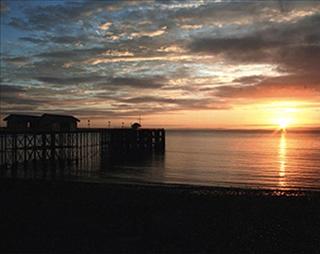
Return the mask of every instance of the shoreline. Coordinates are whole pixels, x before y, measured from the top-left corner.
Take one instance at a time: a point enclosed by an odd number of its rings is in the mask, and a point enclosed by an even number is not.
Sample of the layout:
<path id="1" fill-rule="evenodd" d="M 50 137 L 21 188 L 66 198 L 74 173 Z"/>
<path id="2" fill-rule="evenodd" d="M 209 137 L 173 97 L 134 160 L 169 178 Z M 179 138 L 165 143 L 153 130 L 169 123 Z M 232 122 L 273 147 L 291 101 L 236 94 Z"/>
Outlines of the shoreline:
<path id="1" fill-rule="evenodd" d="M 43 179 L 34 179 L 14 178 L 8 177 L 6 178 L 0 178 L 0 185 L 7 184 L 38 184 L 40 185 L 44 183 L 68 185 L 96 185 L 102 187 L 137 188 L 141 188 L 157 190 L 162 190 L 179 192 L 196 193 L 200 195 L 229 196 L 241 196 L 264 197 L 288 197 L 292 196 L 299 197 L 313 197 L 320 198 L 320 189 L 312 188 L 290 188 L 286 189 L 261 187 L 262 188 L 252 187 L 220 186 L 183 183 L 157 182 L 150 182 L 135 180 L 130 180 L 123 178 L 113 177 L 107 178 L 103 178 L 103 180 L 99 180 L 99 178 L 85 179 L 75 177 L 71 178 Z"/>
<path id="2" fill-rule="evenodd" d="M 149 253 L 306 253 L 317 253 L 320 249 L 320 192 L 288 192 L 275 194 L 269 191 L 251 190 L 236 188 L 148 184 L 132 183 L 93 183 L 62 181 L 52 181 L 13 179 L 0 179 L 0 198 L 2 205 L 0 220 L 1 230 L 0 252 L 60 252 Z"/>

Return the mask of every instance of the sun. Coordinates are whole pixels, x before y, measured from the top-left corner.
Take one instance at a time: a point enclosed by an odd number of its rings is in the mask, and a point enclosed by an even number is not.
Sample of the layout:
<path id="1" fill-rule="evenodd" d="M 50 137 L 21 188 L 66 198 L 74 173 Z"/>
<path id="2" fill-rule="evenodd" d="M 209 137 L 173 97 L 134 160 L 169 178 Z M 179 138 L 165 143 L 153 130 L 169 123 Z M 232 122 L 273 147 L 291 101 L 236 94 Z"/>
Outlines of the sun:
<path id="1" fill-rule="evenodd" d="M 290 102 L 280 102 L 276 104 L 276 106 L 271 108 L 271 112 L 273 115 L 273 119 L 274 127 L 278 130 L 285 132 L 288 128 L 292 128 L 296 125 L 298 116 L 299 110 L 298 106 L 294 103 Z"/>
<path id="2" fill-rule="evenodd" d="M 286 130 L 288 128 L 289 122 L 290 122 L 288 118 L 279 118 L 278 121 L 279 129 L 284 130 Z"/>

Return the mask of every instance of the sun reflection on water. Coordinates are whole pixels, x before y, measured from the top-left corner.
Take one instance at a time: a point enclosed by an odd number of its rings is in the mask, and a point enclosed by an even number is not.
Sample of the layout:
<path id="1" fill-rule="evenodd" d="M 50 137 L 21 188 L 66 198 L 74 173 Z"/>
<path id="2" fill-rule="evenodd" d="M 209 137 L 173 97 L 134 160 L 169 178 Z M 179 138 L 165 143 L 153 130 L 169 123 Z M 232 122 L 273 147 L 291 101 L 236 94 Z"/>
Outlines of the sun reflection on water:
<path id="1" fill-rule="evenodd" d="M 286 151 L 287 147 L 286 136 L 286 132 L 282 132 L 279 144 L 278 154 L 279 162 L 279 183 L 280 187 L 285 187 L 286 185 L 286 180 L 285 182 L 286 174 Z"/>

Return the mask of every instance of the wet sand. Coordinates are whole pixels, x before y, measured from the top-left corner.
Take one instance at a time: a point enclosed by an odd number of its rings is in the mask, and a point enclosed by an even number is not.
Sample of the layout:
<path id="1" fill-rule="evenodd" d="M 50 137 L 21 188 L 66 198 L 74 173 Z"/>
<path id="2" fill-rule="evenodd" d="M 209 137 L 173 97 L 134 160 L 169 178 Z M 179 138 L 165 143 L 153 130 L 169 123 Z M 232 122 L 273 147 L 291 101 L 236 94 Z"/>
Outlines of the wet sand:
<path id="1" fill-rule="evenodd" d="M 320 192 L 289 191 L 270 191 L 172 185 L 113 183 L 87 183 L 58 181 L 54 182 L 23 180 L 0 179 L 0 190 L 1 209 L 0 216 L 1 233 L 0 252 L 64 252 L 151 253 L 300 253 L 320 253 Z"/>

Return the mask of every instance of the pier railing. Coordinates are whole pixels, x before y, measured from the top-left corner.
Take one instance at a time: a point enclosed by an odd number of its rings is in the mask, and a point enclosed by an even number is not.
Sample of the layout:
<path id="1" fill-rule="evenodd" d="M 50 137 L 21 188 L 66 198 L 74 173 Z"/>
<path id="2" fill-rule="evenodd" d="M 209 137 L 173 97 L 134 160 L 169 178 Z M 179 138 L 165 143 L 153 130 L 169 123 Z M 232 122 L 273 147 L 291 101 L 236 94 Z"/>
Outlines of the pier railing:
<path id="1" fill-rule="evenodd" d="M 124 156 L 130 154 L 163 153 L 165 149 L 165 133 L 164 129 L 127 129 L 123 128 L 115 129 L 97 129 L 86 128 L 73 131 L 62 132 L 30 131 L 21 132 L 17 131 L 0 130 L 0 167 L 10 167 L 16 164 L 25 163 L 32 161 L 63 161 L 67 163 L 83 161 L 98 155 L 106 157 Z"/>

